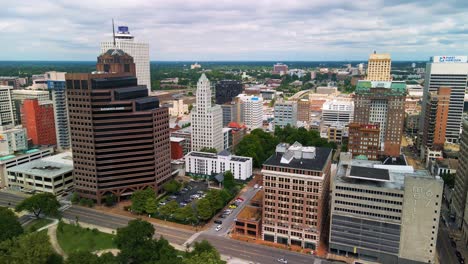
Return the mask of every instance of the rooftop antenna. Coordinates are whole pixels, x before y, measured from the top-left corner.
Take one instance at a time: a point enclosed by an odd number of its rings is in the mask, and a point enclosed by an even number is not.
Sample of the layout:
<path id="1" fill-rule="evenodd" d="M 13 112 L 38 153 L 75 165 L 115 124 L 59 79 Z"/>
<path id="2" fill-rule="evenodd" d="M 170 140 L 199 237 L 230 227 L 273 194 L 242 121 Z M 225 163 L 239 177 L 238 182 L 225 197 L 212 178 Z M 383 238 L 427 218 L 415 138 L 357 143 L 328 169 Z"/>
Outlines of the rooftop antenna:
<path id="1" fill-rule="evenodd" d="M 376 54 L 376 50 L 374 50 L 374 54 Z"/>
<path id="2" fill-rule="evenodd" d="M 115 33 L 114 20 L 112 17 L 112 21 L 113 35 L 113 46 L 116 47 Z"/>

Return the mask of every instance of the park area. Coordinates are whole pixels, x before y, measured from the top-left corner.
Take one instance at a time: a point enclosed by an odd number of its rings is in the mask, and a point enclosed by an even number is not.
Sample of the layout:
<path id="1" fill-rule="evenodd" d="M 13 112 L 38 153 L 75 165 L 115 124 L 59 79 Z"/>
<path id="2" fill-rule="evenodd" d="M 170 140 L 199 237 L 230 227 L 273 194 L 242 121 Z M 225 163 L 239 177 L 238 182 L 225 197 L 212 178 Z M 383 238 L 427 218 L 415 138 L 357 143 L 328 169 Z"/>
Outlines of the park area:
<path id="1" fill-rule="evenodd" d="M 95 229 L 84 228 L 78 225 L 74 224 L 66 224 L 60 221 L 57 228 L 57 239 L 60 246 L 65 253 L 69 254 L 73 252 L 81 251 L 86 252 L 93 252 L 99 250 L 115 248 L 114 241 L 114 235 L 103 233 Z"/>

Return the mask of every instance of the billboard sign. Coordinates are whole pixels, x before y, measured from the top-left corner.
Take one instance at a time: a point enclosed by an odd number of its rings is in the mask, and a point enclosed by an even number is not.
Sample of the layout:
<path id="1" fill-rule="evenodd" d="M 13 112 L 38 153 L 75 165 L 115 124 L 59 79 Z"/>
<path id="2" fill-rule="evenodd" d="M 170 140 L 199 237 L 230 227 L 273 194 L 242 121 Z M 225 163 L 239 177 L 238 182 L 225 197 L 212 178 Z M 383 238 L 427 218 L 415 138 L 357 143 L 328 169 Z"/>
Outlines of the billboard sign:
<path id="1" fill-rule="evenodd" d="M 437 63 L 467 63 L 468 61 L 468 56 L 434 56 L 432 60 L 432 62 Z"/>

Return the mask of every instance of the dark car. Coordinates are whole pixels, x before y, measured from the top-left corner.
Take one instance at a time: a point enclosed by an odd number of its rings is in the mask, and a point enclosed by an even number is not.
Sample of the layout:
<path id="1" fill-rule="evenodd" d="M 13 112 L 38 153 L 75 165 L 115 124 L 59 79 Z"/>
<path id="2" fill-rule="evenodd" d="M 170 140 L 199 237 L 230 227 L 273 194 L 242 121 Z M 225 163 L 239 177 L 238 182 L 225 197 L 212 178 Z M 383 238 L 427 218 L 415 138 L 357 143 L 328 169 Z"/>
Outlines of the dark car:
<path id="1" fill-rule="evenodd" d="M 452 247 L 456 248 L 456 242 L 453 240 L 450 241 Z"/>
<path id="2" fill-rule="evenodd" d="M 462 259 L 462 257 L 461 253 L 457 250 L 455 253 L 458 259 Z"/>
<path id="3" fill-rule="evenodd" d="M 465 264 L 464 259 L 459 258 L 458 260 L 460 264 L 464 264 L 464 262 Z"/>
<path id="4" fill-rule="evenodd" d="M 221 216 L 220 214 L 220 218 L 226 218 L 226 215 L 222 214 Z"/>
<path id="5" fill-rule="evenodd" d="M 217 224 L 222 224 L 222 221 L 220 220 L 215 220 L 214 223 Z"/>

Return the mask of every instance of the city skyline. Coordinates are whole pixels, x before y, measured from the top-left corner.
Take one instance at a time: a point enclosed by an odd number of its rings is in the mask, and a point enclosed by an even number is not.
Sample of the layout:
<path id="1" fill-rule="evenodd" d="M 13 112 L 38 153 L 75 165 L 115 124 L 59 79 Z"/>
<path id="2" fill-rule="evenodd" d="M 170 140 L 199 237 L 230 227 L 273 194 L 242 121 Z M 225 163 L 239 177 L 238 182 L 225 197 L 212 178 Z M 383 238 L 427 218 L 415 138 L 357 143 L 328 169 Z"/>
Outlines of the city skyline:
<path id="1" fill-rule="evenodd" d="M 8 14 L 0 19 L 0 28 L 4 34 L 3 48 L 0 54 L 0 60 L 70 60 L 91 61 L 95 59 L 101 41 L 110 41 L 112 37 L 111 19 L 115 17 L 116 25 L 127 25 L 138 41 L 150 42 L 150 60 L 155 61 L 185 61 L 189 60 L 208 61 L 264 61 L 275 60 L 280 61 L 365 60 L 373 50 L 384 53 L 391 53 L 393 61 L 406 60 L 426 60 L 433 55 L 465 55 L 467 48 L 468 32 L 465 26 L 468 20 L 465 15 L 468 5 L 455 1 L 440 3 L 435 1 L 421 5 L 422 1 L 390 1 L 354 2 L 334 1 L 325 3 L 302 1 L 285 4 L 280 1 L 218 3 L 210 0 L 192 1 L 188 3 L 176 1 L 151 3 L 143 0 L 135 2 L 115 1 L 110 5 L 105 1 L 87 1 L 71 2 L 49 0 L 38 5 L 29 1 L 4 3 Z"/>

